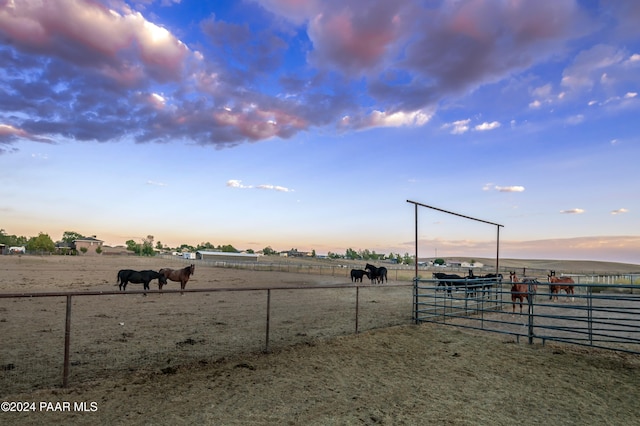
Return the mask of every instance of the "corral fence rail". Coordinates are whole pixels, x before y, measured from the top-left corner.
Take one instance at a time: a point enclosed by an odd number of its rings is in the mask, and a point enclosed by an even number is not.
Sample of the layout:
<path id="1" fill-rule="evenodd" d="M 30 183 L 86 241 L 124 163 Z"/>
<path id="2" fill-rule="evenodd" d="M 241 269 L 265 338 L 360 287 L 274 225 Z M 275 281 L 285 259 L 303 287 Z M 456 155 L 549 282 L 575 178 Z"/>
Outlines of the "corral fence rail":
<path id="1" fill-rule="evenodd" d="M 306 262 L 298 257 L 285 262 L 262 258 L 258 261 L 246 261 L 199 259 L 191 259 L 170 255 L 159 255 L 156 257 L 185 264 L 194 263 L 198 265 L 223 268 L 260 271 L 286 272 L 336 276 L 349 278 L 351 269 L 363 268 L 366 262 L 372 263 L 377 261 L 369 260 L 353 260 L 345 261 L 328 259 Z M 640 272 L 626 272 L 606 273 L 563 270 L 559 275 L 564 276 L 571 276 L 578 283 L 589 283 L 612 284 L 621 283 L 640 284 Z M 446 267 L 419 265 L 418 270 L 418 278 L 431 277 L 434 272 L 456 273 L 466 275 L 470 269 L 478 276 L 496 272 L 495 267 L 488 265 L 481 267 L 446 266 Z M 407 265 L 380 261 L 376 263 L 385 266 L 388 270 L 388 278 L 395 281 L 407 281 L 412 282 L 415 278 L 415 269 L 414 265 Z M 501 266 L 498 272 L 508 278 L 510 271 L 516 271 L 525 276 L 537 278 L 542 281 L 546 281 L 549 269 L 526 267 L 505 267 Z"/>
<path id="2" fill-rule="evenodd" d="M 3 337 L 3 344 L 0 348 L 0 394 L 27 391 L 41 387 L 69 386 L 70 378 L 94 379 L 100 375 L 133 371 L 139 368 L 177 368 L 181 362 L 207 362 L 244 352 L 270 352 L 272 348 L 310 342 L 314 339 L 357 333 L 364 330 L 411 323 L 411 283 L 379 285 L 367 284 L 230 288 L 216 288 L 173 290 L 42 292 L 0 294 L 0 333 Z M 100 308 L 83 316 L 72 308 L 93 298 L 100 298 Z M 149 340 L 152 347 L 131 349 L 140 340 Z M 157 326 L 140 331 L 142 322 L 157 322 Z M 143 303 L 149 309 L 144 312 L 127 312 L 130 307 L 141 308 Z M 174 295 L 179 307 L 165 303 Z M 25 380 L 25 372 L 34 377 Z M 189 321 L 174 321 L 186 317 Z"/>
<path id="3" fill-rule="evenodd" d="M 537 339 L 543 342 L 554 341 L 631 353 L 640 355 L 640 289 L 633 285 L 609 284 L 574 284 L 574 294 L 567 294 L 563 291 L 556 296 L 549 292 L 547 283 L 528 283 L 526 295 L 521 310 L 519 301 L 513 302 L 511 288 L 513 282 L 499 281 L 487 291 L 470 291 L 479 284 L 471 280 L 461 280 L 450 287 L 438 286 L 439 280 L 414 280 L 414 319 L 416 323 L 430 322 L 512 335 L 518 340 L 523 337 L 531 344 Z"/>

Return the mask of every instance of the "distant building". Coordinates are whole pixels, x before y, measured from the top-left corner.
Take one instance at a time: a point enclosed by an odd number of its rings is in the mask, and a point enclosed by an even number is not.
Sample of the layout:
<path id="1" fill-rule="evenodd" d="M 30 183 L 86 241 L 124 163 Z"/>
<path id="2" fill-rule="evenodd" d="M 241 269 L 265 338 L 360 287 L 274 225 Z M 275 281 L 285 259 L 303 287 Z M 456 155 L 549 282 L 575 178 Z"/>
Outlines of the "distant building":
<path id="1" fill-rule="evenodd" d="M 195 254 L 197 259 L 203 260 L 224 261 L 258 261 L 258 254 L 246 253 L 225 252 L 207 251 L 197 251 Z"/>
<path id="2" fill-rule="evenodd" d="M 102 247 L 103 241 L 96 238 L 95 234 L 94 236 L 90 237 L 86 237 L 81 239 L 77 239 L 73 241 L 74 248 L 79 254 L 94 255 L 98 255 L 102 251 Z M 87 250 L 82 250 L 84 248 Z M 100 248 L 100 250 L 96 249 Z"/>
<path id="3" fill-rule="evenodd" d="M 136 256 L 137 254 L 130 250 L 128 250 L 126 246 L 119 245 L 114 247 L 108 246 L 101 246 L 102 251 L 102 255 L 113 256 L 113 255 L 118 256 Z"/>
<path id="4" fill-rule="evenodd" d="M 485 265 L 479 262 L 470 263 L 468 262 L 462 262 L 461 265 L 462 268 L 481 268 Z"/>

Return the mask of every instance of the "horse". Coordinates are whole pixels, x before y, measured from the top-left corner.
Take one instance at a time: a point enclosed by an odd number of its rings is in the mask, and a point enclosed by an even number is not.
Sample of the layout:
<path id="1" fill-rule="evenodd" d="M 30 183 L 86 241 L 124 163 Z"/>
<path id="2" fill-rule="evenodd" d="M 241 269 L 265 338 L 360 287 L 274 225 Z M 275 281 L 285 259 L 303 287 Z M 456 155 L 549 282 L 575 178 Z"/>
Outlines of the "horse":
<path id="1" fill-rule="evenodd" d="M 550 294 L 549 298 L 554 301 L 558 301 L 558 295 L 561 290 L 564 290 L 567 295 L 572 294 L 571 301 L 574 301 L 574 286 L 570 284 L 575 284 L 574 280 L 570 277 L 555 277 L 555 271 L 551 270 L 548 278 Z"/>
<path id="2" fill-rule="evenodd" d="M 364 269 L 369 271 L 369 277 L 373 284 L 374 280 L 380 283 L 388 282 L 387 273 L 387 267 L 379 267 L 379 268 L 367 263 Z"/>
<path id="3" fill-rule="evenodd" d="M 365 270 L 357 269 L 352 269 L 350 273 L 352 282 L 356 282 L 359 280 L 361 283 L 363 280 L 363 276 L 367 275 L 367 278 L 370 278 L 370 272 Z"/>
<path id="4" fill-rule="evenodd" d="M 501 281 L 503 277 L 502 274 L 497 274 L 491 273 L 480 276 L 475 276 L 472 268 L 468 268 L 468 275 L 466 278 L 474 280 L 478 280 L 477 283 L 472 284 L 473 289 L 480 288 L 484 297 L 486 293 L 490 299 L 490 294 L 491 288 L 495 285 L 497 281 Z"/>
<path id="5" fill-rule="evenodd" d="M 117 277 L 119 289 L 121 291 L 125 291 L 126 287 L 129 282 L 138 284 L 143 283 L 143 290 L 149 290 L 149 284 L 151 280 L 158 279 L 159 285 L 160 287 L 166 283 L 166 277 L 159 272 L 151 270 L 138 271 L 127 269 L 119 270 Z"/>
<path id="6" fill-rule="evenodd" d="M 179 282 L 181 286 L 181 290 L 184 290 L 186 285 L 189 280 L 195 269 L 195 265 L 191 263 L 191 265 L 181 269 L 176 270 L 169 268 L 164 268 L 160 269 L 159 273 L 164 275 L 165 279 L 165 285 L 167 279 L 172 281 Z M 162 290 L 162 283 L 159 282 L 159 290 Z"/>
<path id="7" fill-rule="evenodd" d="M 464 278 L 458 275 L 454 274 L 449 274 L 436 272 L 432 274 L 433 278 L 438 280 L 438 287 L 443 286 L 447 287 L 447 291 L 450 296 L 451 294 L 451 287 L 456 286 L 465 285 L 460 283 L 462 282 L 456 280 L 463 280 Z"/>
<path id="8" fill-rule="evenodd" d="M 522 303 L 526 297 L 528 303 L 534 300 L 529 298 L 534 296 L 537 291 L 537 280 L 534 278 L 523 278 L 521 283 L 515 272 L 510 272 L 510 280 L 512 283 L 511 291 L 512 309 L 512 313 L 515 313 L 516 300 L 520 301 L 519 302 L 520 310 L 520 314 L 522 314 Z M 532 291 L 533 292 L 529 293 L 529 284 L 533 285 L 532 286 Z"/>

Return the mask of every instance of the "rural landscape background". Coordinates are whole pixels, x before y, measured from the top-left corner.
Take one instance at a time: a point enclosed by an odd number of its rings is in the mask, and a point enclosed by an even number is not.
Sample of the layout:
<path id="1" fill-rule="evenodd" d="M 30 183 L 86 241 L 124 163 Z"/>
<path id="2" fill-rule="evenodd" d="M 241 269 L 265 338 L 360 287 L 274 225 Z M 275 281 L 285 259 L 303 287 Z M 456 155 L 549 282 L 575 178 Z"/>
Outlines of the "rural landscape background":
<path id="1" fill-rule="evenodd" d="M 279 425 L 632 425 L 640 419 L 640 356 L 628 352 L 540 341 L 524 344 L 529 314 L 516 312 L 507 284 L 493 312 L 477 311 L 466 289 L 447 299 L 484 322 L 484 313 L 508 320 L 512 334 L 454 328 L 447 324 L 415 324 L 412 279 L 441 271 L 467 275 L 467 263 L 483 263 L 477 272 L 535 276 L 545 290 L 550 270 L 580 279 L 604 278 L 598 294 L 609 304 L 607 283 L 622 283 L 629 288 L 614 294 L 627 310 L 601 311 L 606 328 L 617 314 L 634 330 L 640 257 L 638 161 L 640 149 L 640 0 L 366 0 L 256 0 L 0 0 L 0 250 L 0 386 L 1 400 L 30 403 L 84 403 L 98 410 L 0 412 L 0 424 Z M 182 295 L 173 281 L 160 292 L 156 280 L 145 294 L 138 283 L 118 291 L 117 271 L 186 267 L 193 262 L 195 271 Z M 349 272 L 368 263 L 389 268 L 388 284 L 352 283 Z M 209 262 L 191 257 L 199 250 L 264 254 L 252 262 Z M 563 294 L 557 302 L 537 297 L 537 306 L 560 313 L 592 313 Z M 415 210 L 411 200 L 438 208 Z M 60 385 L 67 365 L 70 385 Z M 440 258 L 448 267 L 429 265 Z"/>
<path id="2" fill-rule="evenodd" d="M 184 424 L 203 423 L 228 424 L 419 424 L 538 424 L 546 422 L 569 424 L 632 424 L 640 414 L 636 394 L 640 383 L 640 359 L 634 355 L 546 342 L 529 345 L 512 337 L 426 324 L 417 326 L 411 323 L 413 268 L 390 265 L 390 283 L 359 288 L 359 334 L 354 334 L 355 286 L 348 277 L 349 267 L 363 267 L 362 261 L 263 257 L 255 265 L 218 267 L 173 256 L 98 256 L 0 255 L 0 291 L 4 294 L 51 292 L 105 292 L 104 296 L 74 296 L 71 308 L 71 376 L 68 388 L 60 388 L 66 298 L 0 298 L 0 330 L 4 338 L 0 358 L 3 400 L 27 402 L 94 402 L 98 410 L 83 412 L 6 412 L 1 414 L 9 424 Z M 117 292 L 116 275 L 120 268 L 148 269 L 179 268 L 191 262 L 197 267 L 186 289 L 214 289 L 206 293 L 174 293 L 141 295 L 140 288 L 131 283 L 126 292 Z M 504 260 L 505 265 L 516 269 L 533 266 L 568 271 L 576 269 L 616 274 L 638 265 L 608 263 Z M 271 293 L 270 353 L 264 353 L 266 289 L 272 287 L 281 289 Z M 164 291 L 176 291 L 176 283 L 169 283 Z M 528 412 L 513 409 L 514 401 Z M 395 266 L 402 272 L 395 280 Z"/>

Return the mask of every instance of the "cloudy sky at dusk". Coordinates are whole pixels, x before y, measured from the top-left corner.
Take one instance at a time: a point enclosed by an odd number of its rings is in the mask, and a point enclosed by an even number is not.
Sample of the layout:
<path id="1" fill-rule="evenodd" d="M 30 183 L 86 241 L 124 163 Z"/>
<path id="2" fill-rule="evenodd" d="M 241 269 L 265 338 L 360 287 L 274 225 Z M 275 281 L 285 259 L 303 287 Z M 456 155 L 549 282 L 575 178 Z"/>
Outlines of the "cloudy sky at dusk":
<path id="1" fill-rule="evenodd" d="M 344 253 L 347 248 L 414 254 L 414 209 L 411 200 L 500 224 L 501 257 L 611 260 L 640 264 L 640 0 L 369 0 L 365 9 L 361 0 L 247 0 L 225 1 L 175 0 L 59 0 L 0 0 L 0 227 L 10 234 L 34 236 L 43 231 L 57 241 L 65 230 L 96 236 L 111 246 L 152 235 L 164 244 L 231 244 L 240 249 L 311 250 Z M 420 255 L 495 257 L 496 228 L 424 208 L 419 213 Z"/>

